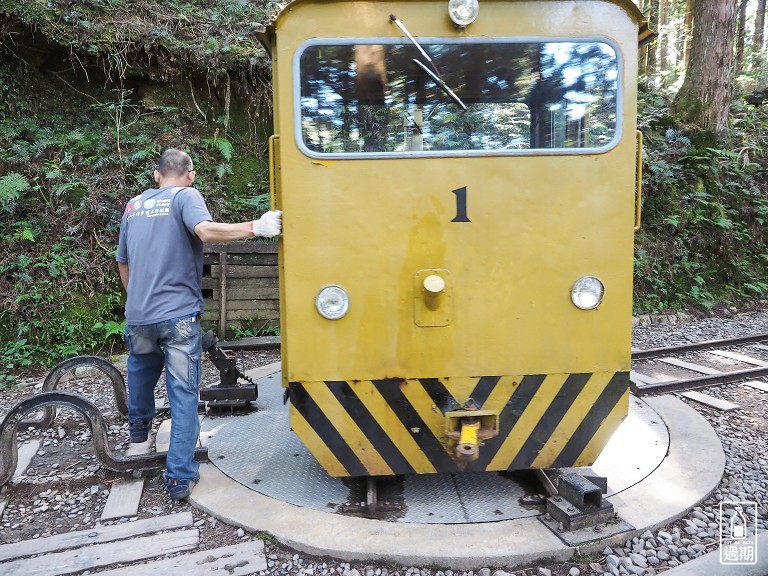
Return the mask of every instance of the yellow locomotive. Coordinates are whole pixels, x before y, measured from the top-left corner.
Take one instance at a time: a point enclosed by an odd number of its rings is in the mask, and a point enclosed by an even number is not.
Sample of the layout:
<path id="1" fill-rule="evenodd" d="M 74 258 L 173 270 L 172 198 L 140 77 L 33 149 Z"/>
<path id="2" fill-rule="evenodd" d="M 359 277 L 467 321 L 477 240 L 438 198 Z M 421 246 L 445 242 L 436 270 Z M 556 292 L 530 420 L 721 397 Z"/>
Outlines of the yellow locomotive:
<path id="1" fill-rule="evenodd" d="M 259 37 L 273 58 L 274 135 L 270 141 L 273 202 L 286 213 L 280 247 L 280 286 L 283 383 L 290 398 L 291 427 L 329 474 L 336 477 L 493 471 L 591 465 L 628 412 L 631 328 L 633 231 L 639 220 L 636 118 L 638 37 L 649 34 L 641 12 L 628 0 L 298 0 L 288 4 Z"/>

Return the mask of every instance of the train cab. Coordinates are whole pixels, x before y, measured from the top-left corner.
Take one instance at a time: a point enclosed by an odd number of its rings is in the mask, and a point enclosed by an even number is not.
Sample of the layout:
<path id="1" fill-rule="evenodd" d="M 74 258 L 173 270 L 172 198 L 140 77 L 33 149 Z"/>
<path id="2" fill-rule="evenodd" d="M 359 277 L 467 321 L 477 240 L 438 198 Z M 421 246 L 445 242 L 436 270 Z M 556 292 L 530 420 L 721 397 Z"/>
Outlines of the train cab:
<path id="1" fill-rule="evenodd" d="M 331 477 L 379 476 L 582 466 L 591 465 L 628 412 L 631 331 L 634 229 L 638 223 L 637 46 L 647 28 L 641 13 L 630 0 L 344 0 L 295 0 L 286 6 L 259 37 L 273 59 L 274 134 L 269 144 L 273 203 L 285 213 L 279 251 L 282 375 L 290 404 L 291 428 Z"/>

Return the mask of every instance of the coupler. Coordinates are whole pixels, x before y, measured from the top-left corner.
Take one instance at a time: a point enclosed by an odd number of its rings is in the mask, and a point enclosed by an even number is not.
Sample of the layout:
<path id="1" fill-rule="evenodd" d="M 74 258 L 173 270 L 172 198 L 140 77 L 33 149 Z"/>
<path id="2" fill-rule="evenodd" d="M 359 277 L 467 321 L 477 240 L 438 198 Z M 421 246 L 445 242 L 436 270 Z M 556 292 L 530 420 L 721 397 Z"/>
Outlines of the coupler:
<path id="1" fill-rule="evenodd" d="M 445 433 L 447 438 L 456 440 L 455 454 L 458 459 L 467 462 L 476 460 L 479 455 L 479 450 L 482 442 L 498 435 L 498 413 L 494 410 L 479 410 L 473 398 L 468 398 L 461 410 L 446 412 L 446 429 Z"/>

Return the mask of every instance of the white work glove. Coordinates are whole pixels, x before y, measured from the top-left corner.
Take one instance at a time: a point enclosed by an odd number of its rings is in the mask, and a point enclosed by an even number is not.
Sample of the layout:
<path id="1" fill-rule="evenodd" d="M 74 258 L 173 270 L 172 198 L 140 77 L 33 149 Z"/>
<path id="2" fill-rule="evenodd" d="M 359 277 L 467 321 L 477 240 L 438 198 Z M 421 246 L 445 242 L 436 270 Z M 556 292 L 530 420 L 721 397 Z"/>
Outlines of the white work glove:
<path id="1" fill-rule="evenodd" d="M 252 221 L 251 226 L 252 234 L 255 236 L 261 236 L 270 237 L 280 234 L 282 226 L 282 210 L 274 210 L 263 214 L 259 220 Z"/>

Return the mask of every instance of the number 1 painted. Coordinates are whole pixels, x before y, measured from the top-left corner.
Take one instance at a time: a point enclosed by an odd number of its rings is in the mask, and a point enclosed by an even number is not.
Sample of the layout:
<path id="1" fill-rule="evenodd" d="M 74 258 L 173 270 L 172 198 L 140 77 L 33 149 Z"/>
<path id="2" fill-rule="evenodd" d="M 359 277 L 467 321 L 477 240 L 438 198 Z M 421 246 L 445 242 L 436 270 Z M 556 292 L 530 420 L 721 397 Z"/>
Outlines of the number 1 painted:
<path id="1" fill-rule="evenodd" d="M 470 221 L 467 215 L 467 206 L 466 197 L 467 189 L 466 186 L 459 188 L 452 191 L 456 196 L 456 217 L 450 222 L 470 222 Z"/>

